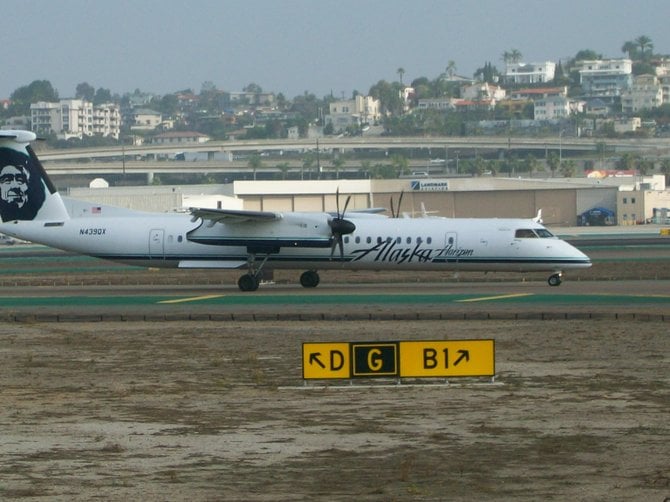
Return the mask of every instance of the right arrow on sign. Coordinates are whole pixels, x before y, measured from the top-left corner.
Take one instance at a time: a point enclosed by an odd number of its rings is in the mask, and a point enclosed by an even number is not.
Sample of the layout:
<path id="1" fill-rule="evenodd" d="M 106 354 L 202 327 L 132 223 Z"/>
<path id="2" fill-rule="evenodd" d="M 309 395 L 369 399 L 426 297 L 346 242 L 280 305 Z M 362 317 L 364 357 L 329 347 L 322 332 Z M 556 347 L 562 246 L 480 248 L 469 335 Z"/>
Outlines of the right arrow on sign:
<path id="1" fill-rule="evenodd" d="M 461 355 L 455 360 L 454 365 L 455 366 L 459 365 L 460 362 L 464 360 L 467 362 L 469 361 L 469 351 L 467 350 L 458 350 L 458 353 Z"/>

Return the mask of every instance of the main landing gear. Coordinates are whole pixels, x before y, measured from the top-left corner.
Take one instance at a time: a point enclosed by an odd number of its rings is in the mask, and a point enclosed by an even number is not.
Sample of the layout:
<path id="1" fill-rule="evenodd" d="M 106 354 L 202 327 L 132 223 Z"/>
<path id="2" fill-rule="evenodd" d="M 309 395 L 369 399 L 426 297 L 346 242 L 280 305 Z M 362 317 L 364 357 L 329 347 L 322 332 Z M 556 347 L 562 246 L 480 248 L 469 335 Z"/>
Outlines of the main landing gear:
<path id="1" fill-rule="evenodd" d="M 301 274 L 300 281 L 301 285 L 306 288 L 314 288 L 319 285 L 320 279 L 319 274 L 314 270 L 309 270 Z"/>
<path id="2" fill-rule="evenodd" d="M 259 287 L 261 274 L 262 269 L 269 257 L 269 252 L 256 269 L 255 263 L 255 254 L 250 254 L 248 260 L 248 268 L 249 272 L 238 279 L 238 286 L 241 291 L 248 292 L 256 291 Z"/>
<path id="3" fill-rule="evenodd" d="M 238 286 L 241 291 L 248 292 L 256 291 L 258 289 L 260 282 L 259 278 L 260 276 L 260 268 L 254 272 L 253 271 L 241 276 L 238 281 Z M 314 288 L 318 286 L 320 279 L 318 272 L 314 270 L 308 270 L 301 274 L 300 279 L 300 284 L 306 288 Z"/>
<path id="4" fill-rule="evenodd" d="M 551 286 L 559 286 L 562 282 L 562 273 L 558 273 L 552 274 L 548 279 L 547 283 Z"/>
<path id="5" fill-rule="evenodd" d="M 271 253 L 266 254 L 260 264 L 256 265 L 256 254 L 250 253 L 248 259 L 248 273 L 241 276 L 238 280 L 238 286 L 241 291 L 246 292 L 252 292 L 257 290 L 260 284 L 261 272 Z M 314 288 L 319 285 L 320 280 L 319 273 L 315 270 L 306 270 L 300 277 L 300 282 L 303 287 L 308 288 Z"/>

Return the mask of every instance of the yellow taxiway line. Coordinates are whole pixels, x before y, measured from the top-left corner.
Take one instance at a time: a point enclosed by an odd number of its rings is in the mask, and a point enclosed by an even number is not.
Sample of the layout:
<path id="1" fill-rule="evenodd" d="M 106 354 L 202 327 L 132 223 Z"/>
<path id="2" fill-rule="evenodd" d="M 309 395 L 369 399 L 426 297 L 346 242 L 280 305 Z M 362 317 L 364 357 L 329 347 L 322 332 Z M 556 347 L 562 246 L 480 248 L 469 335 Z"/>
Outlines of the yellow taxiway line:
<path id="1" fill-rule="evenodd" d="M 488 301 L 504 299 L 513 298 L 523 297 L 528 296 L 532 296 L 532 293 L 520 293 L 516 294 L 511 294 L 494 296 L 475 298 L 460 300 L 456 301 L 462 303 L 471 302 Z"/>
<path id="2" fill-rule="evenodd" d="M 174 299 L 172 300 L 164 300 L 157 303 L 164 304 L 170 304 L 190 302 L 205 300 L 209 299 L 218 298 L 225 296 L 226 295 L 217 294 L 219 295 L 207 295 L 194 297 Z"/>

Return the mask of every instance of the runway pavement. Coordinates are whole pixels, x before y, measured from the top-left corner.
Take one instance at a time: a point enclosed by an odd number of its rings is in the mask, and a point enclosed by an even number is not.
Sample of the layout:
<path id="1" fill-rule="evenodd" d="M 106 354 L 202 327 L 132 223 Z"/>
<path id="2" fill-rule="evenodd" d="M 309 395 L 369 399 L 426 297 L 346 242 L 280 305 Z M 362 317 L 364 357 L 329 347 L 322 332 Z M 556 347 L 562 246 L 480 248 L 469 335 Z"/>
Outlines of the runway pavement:
<path id="1" fill-rule="evenodd" d="M 89 321 L 94 320 L 250 320 L 413 319 L 476 319 L 553 318 L 615 318 L 622 316 L 670 320 L 670 281 L 584 281 L 566 282 L 559 287 L 549 287 L 543 282 L 467 283 L 447 284 L 442 283 L 344 284 L 325 285 L 309 291 L 297 285 L 265 284 L 255 293 L 244 293 L 231 286 L 192 285 L 179 287 L 158 285 L 124 286 L 68 286 L 3 288 L 0 292 L 0 315 L 6 319 L 21 320 Z"/>

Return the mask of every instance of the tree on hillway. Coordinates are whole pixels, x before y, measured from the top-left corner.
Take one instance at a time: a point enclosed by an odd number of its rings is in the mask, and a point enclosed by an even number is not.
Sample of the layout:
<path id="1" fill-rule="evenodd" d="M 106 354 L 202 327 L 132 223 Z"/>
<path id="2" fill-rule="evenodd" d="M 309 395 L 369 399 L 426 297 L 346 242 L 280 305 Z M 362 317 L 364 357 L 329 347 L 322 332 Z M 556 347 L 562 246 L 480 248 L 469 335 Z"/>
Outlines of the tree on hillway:
<path id="1" fill-rule="evenodd" d="M 623 45 L 621 49 L 622 51 L 623 52 L 627 54 L 629 59 L 633 60 L 637 58 L 638 45 L 634 42 L 632 41 L 626 41 Z"/>
<path id="2" fill-rule="evenodd" d="M 554 151 L 550 152 L 547 158 L 547 164 L 552 174 L 552 177 L 554 177 L 556 171 L 559 167 L 560 163 L 559 155 Z"/>
<path id="3" fill-rule="evenodd" d="M 252 168 L 253 176 L 253 180 L 257 180 L 256 179 L 257 170 L 261 168 L 262 166 L 262 160 L 259 154 L 253 154 L 248 162 L 248 167 Z"/>
<path id="4" fill-rule="evenodd" d="M 82 99 L 87 101 L 92 102 L 95 95 L 95 88 L 91 85 L 86 82 L 82 82 L 76 86 L 75 97 L 77 99 Z"/>
<path id="5" fill-rule="evenodd" d="M 35 80 L 28 85 L 20 87 L 13 92 L 10 97 L 11 103 L 10 109 L 11 115 L 30 115 L 30 104 L 40 101 L 53 102 L 58 102 L 59 98 L 58 93 L 52 86 L 48 80 Z"/>
<path id="6" fill-rule="evenodd" d="M 399 76 L 399 80 L 402 87 L 403 84 L 403 77 L 406 72 L 404 68 L 400 67 L 396 70 L 396 72 Z"/>
<path id="7" fill-rule="evenodd" d="M 576 168 L 574 160 L 566 160 L 562 162 L 561 163 L 560 170 L 562 175 L 567 178 L 571 177 L 574 175 Z"/>
<path id="8" fill-rule="evenodd" d="M 651 39 L 645 35 L 641 35 L 633 41 L 637 44 L 638 48 L 639 46 L 640 54 L 641 58 L 644 59 L 651 56 L 654 46 Z M 649 53 L 647 56 L 647 49 Z"/>
<path id="9" fill-rule="evenodd" d="M 455 61 L 451 60 L 449 60 L 446 69 L 446 73 L 447 77 L 451 79 L 455 76 L 457 68 L 456 65 Z"/>
<path id="10" fill-rule="evenodd" d="M 660 169 L 663 174 L 665 175 L 666 179 L 666 184 L 670 183 L 670 159 L 664 159 L 661 163 Z"/>

